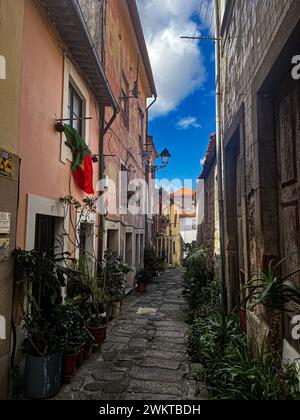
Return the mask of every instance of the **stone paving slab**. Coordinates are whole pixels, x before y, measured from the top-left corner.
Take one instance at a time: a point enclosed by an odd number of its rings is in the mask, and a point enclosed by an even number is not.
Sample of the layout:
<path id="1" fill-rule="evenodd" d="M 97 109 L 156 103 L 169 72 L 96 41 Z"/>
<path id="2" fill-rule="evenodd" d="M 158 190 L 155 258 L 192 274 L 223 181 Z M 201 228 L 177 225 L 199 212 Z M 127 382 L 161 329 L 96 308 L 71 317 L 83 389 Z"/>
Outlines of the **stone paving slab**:
<path id="1" fill-rule="evenodd" d="M 93 355 L 89 361 L 77 371 L 76 377 L 72 384 L 63 387 L 56 399 L 85 400 L 178 400 L 195 399 L 197 384 L 192 379 L 191 371 L 195 371 L 195 366 L 190 366 L 187 355 L 185 343 L 185 336 L 187 329 L 184 310 L 186 304 L 182 294 L 183 269 L 168 271 L 152 282 L 146 294 L 133 293 L 124 300 L 120 317 L 109 324 L 107 331 L 107 340 L 101 347 L 99 353 Z"/>

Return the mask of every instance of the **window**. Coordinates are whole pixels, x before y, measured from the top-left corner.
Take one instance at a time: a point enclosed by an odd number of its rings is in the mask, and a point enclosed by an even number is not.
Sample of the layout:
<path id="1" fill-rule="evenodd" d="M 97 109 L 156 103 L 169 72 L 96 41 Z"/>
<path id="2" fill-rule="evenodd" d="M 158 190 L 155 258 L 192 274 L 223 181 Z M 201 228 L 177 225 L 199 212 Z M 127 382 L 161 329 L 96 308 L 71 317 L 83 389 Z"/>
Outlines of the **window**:
<path id="1" fill-rule="evenodd" d="M 90 116 L 90 93 L 83 79 L 77 72 L 70 61 L 65 57 L 64 70 L 63 101 L 63 118 L 71 121 L 69 122 L 77 131 L 78 129 L 80 134 L 88 146 L 90 143 L 89 133 L 90 123 L 88 119 L 78 120 L 77 116 L 84 118 Z M 60 159 L 63 164 L 74 159 L 70 148 L 66 144 L 66 138 L 64 133 L 61 138 L 61 154 Z"/>
<path id="2" fill-rule="evenodd" d="M 72 84 L 70 82 L 69 87 L 69 100 L 68 104 L 70 123 L 71 127 L 72 127 L 78 131 L 81 136 L 83 136 L 83 128 L 82 130 L 83 124 L 83 119 L 82 121 L 83 115 L 83 101 L 82 99 L 77 92 Z"/>
<path id="3" fill-rule="evenodd" d="M 143 111 L 139 108 L 139 145 L 142 151 L 144 148 L 144 115 Z"/>
<path id="4" fill-rule="evenodd" d="M 129 89 L 129 84 L 126 77 L 124 73 L 122 75 L 122 81 L 121 100 L 121 117 L 124 124 L 127 129 L 129 129 L 129 98 L 130 94 Z"/>

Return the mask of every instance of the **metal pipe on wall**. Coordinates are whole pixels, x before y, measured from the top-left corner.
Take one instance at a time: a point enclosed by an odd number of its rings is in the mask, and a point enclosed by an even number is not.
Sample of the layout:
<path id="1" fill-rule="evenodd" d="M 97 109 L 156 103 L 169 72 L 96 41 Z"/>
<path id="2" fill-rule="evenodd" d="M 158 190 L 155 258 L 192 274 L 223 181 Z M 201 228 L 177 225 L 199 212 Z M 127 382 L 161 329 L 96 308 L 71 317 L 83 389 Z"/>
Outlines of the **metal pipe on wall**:
<path id="1" fill-rule="evenodd" d="M 215 0 L 215 49 L 216 71 L 216 136 L 218 183 L 218 201 L 219 223 L 220 249 L 220 270 L 221 292 L 221 300 L 223 308 L 227 313 L 227 296 L 225 270 L 225 223 L 224 202 L 223 179 L 223 150 L 222 133 L 221 110 L 221 49 L 220 26 L 220 5 L 219 0 Z"/>

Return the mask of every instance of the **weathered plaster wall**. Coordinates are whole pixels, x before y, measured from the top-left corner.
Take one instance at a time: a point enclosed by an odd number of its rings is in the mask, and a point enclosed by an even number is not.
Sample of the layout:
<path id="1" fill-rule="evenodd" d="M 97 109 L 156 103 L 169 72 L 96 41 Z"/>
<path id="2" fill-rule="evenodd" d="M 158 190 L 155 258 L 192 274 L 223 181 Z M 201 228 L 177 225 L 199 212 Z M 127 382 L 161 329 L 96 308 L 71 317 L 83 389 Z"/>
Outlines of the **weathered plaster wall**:
<path id="1" fill-rule="evenodd" d="M 11 178 L 0 176 L 0 212 L 5 212 L 10 213 L 11 217 L 10 232 L 7 234 L 0 234 L 0 240 L 9 240 L 8 258 L 2 259 L 0 255 L 0 315 L 1 321 L 0 330 L 0 400 L 6 398 L 7 394 L 7 385 L 8 371 L 10 364 L 11 332 L 12 303 L 13 295 L 13 259 L 9 256 L 16 246 L 16 220 L 19 174 L 19 159 L 17 155 L 19 128 L 20 77 L 21 73 L 21 58 L 22 36 L 24 5 L 24 0 L 17 0 L 13 2 L 10 0 L 1 0 L 0 5 L 0 55 L 4 57 L 2 61 L 6 67 L 6 78 L 0 80 L 0 148 L 7 150 L 13 154 Z"/>
<path id="2" fill-rule="evenodd" d="M 258 153 L 261 134 L 258 130 L 257 123 L 260 119 L 264 124 L 264 134 L 271 136 L 272 128 L 269 124 L 268 108 L 263 106 L 260 109 L 257 105 L 257 93 L 270 72 L 279 73 L 285 65 L 288 73 L 290 61 L 285 62 L 282 68 L 276 66 L 276 61 L 284 48 L 289 38 L 299 21 L 299 0 L 253 1 L 241 0 L 235 1 L 231 18 L 222 40 L 222 67 L 221 71 L 223 123 L 224 137 L 228 133 L 237 114 L 243 104 L 245 111 L 243 125 L 244 137 L 240 145 L 243 162 L 244 178 L 242 183 L 245 188 L 243 192 L 243 203 L 242 228 L 244 235 L 244 250 L 246 278 L 252 273 L 262 269 L 267 257 L 274 255 L 278 244 L 278 236 L 274 228 L 274 219 L 276 215 L 276 201 L 268 183 L 277 175 L 270 171 L 262 180 L 262 174 L 264 170 L 264 163 Z M 257 347 L 261 346 L 264 336 L 263 332 L 267 330 L 261 323 L 262 317 L 248 314 L 250 336 L 251 342 L 257 341 Z M 264 159 L 272 159 L 273 148 L 269 145 L 266 149 Z M 231 200 L 230 196 L 224 199 Z"/>
<path id="3" fill-rule="evenodd" d="M 71 193 L 79 200 L 86 196 L 75 185 L 71 176 L 70 162 L 65 163 L 61 162 L 61 135 L 54 130 L 55 119 L 62 117 L 63 113 L 64 55 L 51 28 L 45 19 L 41 10 L 33 0 L 27 0 L 25 9 L 22 66 L 20 137 L 18 152 L 22 160 L 20 190 L 20 200 L 17 243 L 21 248 L 26 246 L 26 233 L 27 195 L 31 194 L 50 199 L 56 200 Z M 95 102 L 90 92 L 89 107 L 91 120 L 89 122 L 89 136 L 88 143 L 94 154 L 99 154 L 99 142 L 98 119 Z M 94 187 L 98 180 L 98 165 L 94 165 Z M 71 190 L 68 189 L 71 178 Z"/>
<path id="4" fill-rule="evenodd" d="M 201 246 L 208 249 L 212 258 L 214 257 L 215 253 L 215 246 L 216 224 L 215 218 L 216 214 L 216 208 L 215 204 L 217 191 L 215 187 L 216 177 L 215 171 L 217 166 L 214 164 L 204 182 L 204 219 L 203 223 L 199 226 L 198 231 L 198 241 Z"/>

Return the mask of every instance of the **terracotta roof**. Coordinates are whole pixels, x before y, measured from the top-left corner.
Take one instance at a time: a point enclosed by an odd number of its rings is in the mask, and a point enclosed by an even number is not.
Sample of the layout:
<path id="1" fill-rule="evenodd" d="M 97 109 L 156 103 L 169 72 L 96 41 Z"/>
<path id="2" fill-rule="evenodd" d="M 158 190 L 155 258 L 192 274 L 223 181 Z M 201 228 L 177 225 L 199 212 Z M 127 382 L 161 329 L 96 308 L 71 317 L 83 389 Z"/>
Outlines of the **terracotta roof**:
<path id="1" fill-rule="evenodd" d="M 193 195 L 193 196 L 196 195 L 196 191 L 185 187 L 180 189 L 171 195 L 173 197 L 181 197 Z"/>
<path id="2" fill-rule="evenodd" d="M 202 172 L 199 178 L 200 179 L 205 179 L 208 175 L 215 161 L 216 157 L 216 134 L 211 134 L 210 139 L 210 140 L 206 154 L 205 161 L 204 163 Z"/>

